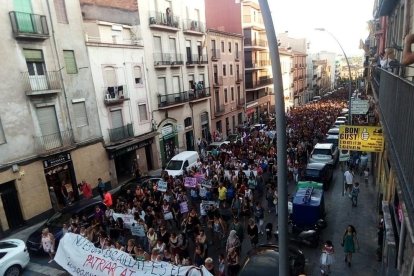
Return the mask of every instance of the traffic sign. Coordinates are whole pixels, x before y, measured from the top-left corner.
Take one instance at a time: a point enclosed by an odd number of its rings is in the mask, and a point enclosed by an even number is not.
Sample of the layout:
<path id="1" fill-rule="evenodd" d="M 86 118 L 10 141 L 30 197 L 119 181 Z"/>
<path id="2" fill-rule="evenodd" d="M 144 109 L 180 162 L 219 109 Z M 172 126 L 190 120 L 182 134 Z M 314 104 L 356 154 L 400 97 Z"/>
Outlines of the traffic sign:
<path id="1" fill-rule="evenodd" d="M 343 125 L 339 127 L 339 149 L 344 150 L 360 151 L 371 152 L 382 152 L 384 147 L 384 138 L 383 136 L 382 127 L 362 126 L 353 126 Z"/>

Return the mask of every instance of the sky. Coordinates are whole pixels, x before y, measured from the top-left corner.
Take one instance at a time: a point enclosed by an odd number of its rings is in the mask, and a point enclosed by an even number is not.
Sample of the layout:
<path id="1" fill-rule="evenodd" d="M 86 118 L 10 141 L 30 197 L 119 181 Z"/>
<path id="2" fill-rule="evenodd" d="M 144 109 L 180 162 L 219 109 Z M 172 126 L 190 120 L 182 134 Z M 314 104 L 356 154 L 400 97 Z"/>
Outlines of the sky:
<path id="1" fill-rule="evenodd" d="M 374 0 L 268 0 L 269 6 L 271 10 L 274 25 L 276 30 L 276 34 L 283 32 L 288 31 L 290 37 L 299 38 L 305 37 L 310 44 L 310 52 L 318 52 L 323 50 L 340 54 L 342 53 L 340 48 L 333 38 L 328 33 L 313 30 L 316 28 L 324 28 L 335 36 L 344 49 L 347 56 L 358 56 L 363 55 L 363 51 L 359 49 L 359 42 L 361 38 L 364 42 L 368 35 L 368 28 L 366 22 L 373 19 L 373 10 Z"/>

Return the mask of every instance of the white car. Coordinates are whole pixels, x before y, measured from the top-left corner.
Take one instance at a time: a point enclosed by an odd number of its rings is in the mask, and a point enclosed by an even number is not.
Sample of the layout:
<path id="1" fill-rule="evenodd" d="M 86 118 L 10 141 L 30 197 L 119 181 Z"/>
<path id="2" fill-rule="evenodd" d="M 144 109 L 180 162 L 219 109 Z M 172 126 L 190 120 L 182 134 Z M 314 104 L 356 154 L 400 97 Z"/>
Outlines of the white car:
<path id="1" fill-rule="evenodd" d="M 24 241 L 17 239 L 8 239 L 0 241 L 0 275 L 9 276 L 15 276 L 21 275 L 22 270 L 27 266 L 30 260 L 29 254 Z"/>

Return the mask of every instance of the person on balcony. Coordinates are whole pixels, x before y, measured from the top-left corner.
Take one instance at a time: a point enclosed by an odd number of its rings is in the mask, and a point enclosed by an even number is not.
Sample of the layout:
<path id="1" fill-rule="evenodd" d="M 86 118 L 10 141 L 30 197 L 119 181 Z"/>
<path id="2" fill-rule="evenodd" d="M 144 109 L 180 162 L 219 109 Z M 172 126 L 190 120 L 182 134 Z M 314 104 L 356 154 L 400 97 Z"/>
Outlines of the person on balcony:
<path id="1" fill-rule="evenodd" d="M 386 48 L 385 51 L 384 57 L 383 58 L 380 62 L 382 68 L 388 71 L 390 71 L 394 73 L 398 73 L 398 71 L 399 63 L 395 57 L 395 54 L 394 49 L 390 48 Z"/>
<path id="2" fill-rule="evenodd" d="M 402 59 L 401 64 L 406 65 L 406 66 L 414 63 L 414 52 L 413 54 L 411 45 L 414 43 L 414 34 L 409 34 L 405 37 L 404 42 L 404 43 L 402 55 Z"/>

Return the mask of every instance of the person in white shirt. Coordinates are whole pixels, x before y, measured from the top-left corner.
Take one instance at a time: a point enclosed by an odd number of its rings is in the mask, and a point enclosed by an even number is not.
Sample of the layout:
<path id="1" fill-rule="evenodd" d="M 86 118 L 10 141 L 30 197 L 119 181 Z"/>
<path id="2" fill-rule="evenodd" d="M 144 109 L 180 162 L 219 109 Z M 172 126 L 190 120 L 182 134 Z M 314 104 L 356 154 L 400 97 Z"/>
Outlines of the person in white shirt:
<path id="1" fill-rule="evenodd" d="M 349 196 L 351 197 L 351 192 L 353 184 L 353 178 L 354 176 L 351 169 L 349 167 L 346 172 L 345 170 L 344 177 L 345 185 L 345 191 L 347 191 Z"/>

